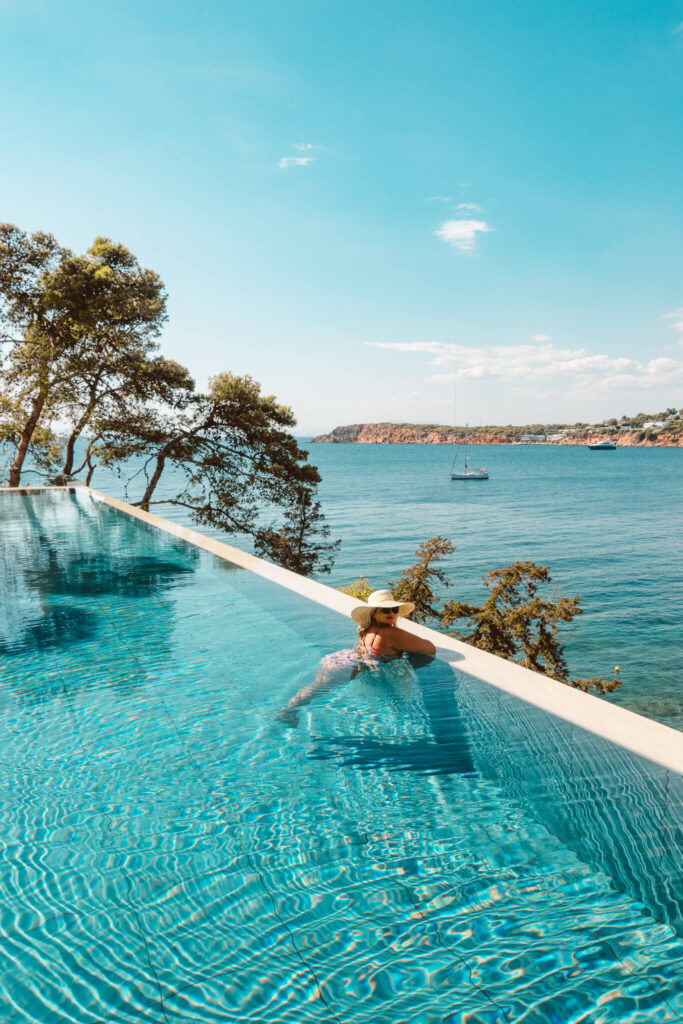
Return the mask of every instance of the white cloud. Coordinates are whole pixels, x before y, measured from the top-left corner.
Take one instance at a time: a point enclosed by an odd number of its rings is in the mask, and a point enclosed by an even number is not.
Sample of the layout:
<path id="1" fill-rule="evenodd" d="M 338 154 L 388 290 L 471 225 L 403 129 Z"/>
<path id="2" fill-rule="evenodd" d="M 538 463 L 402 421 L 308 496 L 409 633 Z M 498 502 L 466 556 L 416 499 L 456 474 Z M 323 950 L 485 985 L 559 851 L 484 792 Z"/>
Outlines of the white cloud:
<path id="1" fill-rule="evenodd" d="M 309 156 L 307 157 L 285 157 L 281 158 L 278 164 L 278 168 L 287 168 L 291 166 L 306 166 L 312 162 L 314 158 Z"/>
<path id="2" fill-rule="evenodd" d="M 669 326 L 674 330 L 682 335 L 683 335 L 683 306 L 673 312 L 663 315 L 662 319 L 668 319 L 673 321 Z M 683 345 L 683 336 L 680 340 L 680 344 Z"/>
<path id="3" fill-rule="evenodd" d="M 477 234 L 489 232 L 493 230 L 485 221 L 466 219 L 452 219 L 444 222 L 435 232 L 437 236 L 447 243 L 464 253 L 470 253 L 474 250 Z"/>
<path id="4" fill-rule="evenodd" d="M 278 167 L 284 169 L 294 166 L 307 166 L 316 158 L 311 155 L 305 156 L 296 156 L 282 157 L 278 163 Z M 300 153 L 306 152 L 309 153 L 320 148 L 318 145 L 309 143 L 295 143 L 290 147 Z"/>
<path id="5" fill-rule="evenodd" d="M 428 377 L 428 381 L 449 381 L 485 380 L 516 383 L 544 382 L 561 386 L 563 394 L 573 394 L 584 397 L 589 393 L 602 393 L 616 391 L 649 390 L 683 381 L 683 361 L 662 357 L 643 362 L 624 357 L 616 357 L 601 353 L 591 354 L 584 349 L 561 349 L 549 343 L 478 347 L 432 342 L 407 343 L 365 343 L 373 347 L 401 352 L 422 353 L 430 357 L 429 363 L 443 371 Z"/>
<path id="6" fill-rule="evenodd" d="M 480 213 L 484 211 L 483 207 L 475 203 L 467 202 L 462 202 L 457 205 L 456 209 L 460 211 L 476 213 Z"/>
<path id="7" fill-rule="evenodd" d="M 536 342 L 545 342 L 551 340 L 551 336 L 544 334 L 540 333 L 532 335 L 532 340 Z"/>
<path id="8" fill-rule="evenodd" d="M 442 202 L 450 202 L 452 198 L 451 196 L 439 195 L 428 197 L 426 201 L 429 202 L 439 201 Z"/>

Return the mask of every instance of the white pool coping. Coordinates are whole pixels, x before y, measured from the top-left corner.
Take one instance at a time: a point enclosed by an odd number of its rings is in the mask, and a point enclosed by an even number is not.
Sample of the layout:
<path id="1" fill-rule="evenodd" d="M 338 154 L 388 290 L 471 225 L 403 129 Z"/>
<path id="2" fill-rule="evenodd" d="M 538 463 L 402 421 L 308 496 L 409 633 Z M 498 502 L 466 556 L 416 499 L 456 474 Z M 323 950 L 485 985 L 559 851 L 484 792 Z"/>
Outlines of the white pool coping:
<path id="1" fill-rule="evenodd" d="M 683 733 L 595 696 L 588 694 L 476 648 L 422 625 L 403 620 L 402 627 L 435 643 L 439 656 L 461 671 L 648 760 L 683 775 Z M 347 617 L 359 601 L 325 584 L 306 578 L 249 553 L 126 503 L 82 484 L 73 484 L 66 487 L 29 486 L 16 488 L 0 487 L 0 492 L 20 493 L 47 490 L 76 490 L 195 546 L 263 577 L 283 587 Z"/>

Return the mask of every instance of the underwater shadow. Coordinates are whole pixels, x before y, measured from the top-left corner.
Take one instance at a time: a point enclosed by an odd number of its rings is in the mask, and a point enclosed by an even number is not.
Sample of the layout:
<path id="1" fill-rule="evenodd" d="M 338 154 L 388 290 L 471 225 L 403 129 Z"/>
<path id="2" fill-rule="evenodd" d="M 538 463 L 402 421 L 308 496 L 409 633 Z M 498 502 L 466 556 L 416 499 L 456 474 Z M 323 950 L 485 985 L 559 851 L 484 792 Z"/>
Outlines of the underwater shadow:
<path id="1" fill-rule="evenodd" d="M 28 651 L 43 651 L 93 639 L 97 633 L 97 618 L 93 613 L 77 607 L 61 606 L 47 606 L 38 620 L 23 625 L 17 639 L 0 637 L 0 653 L 10 657 L 24 654 Z"/>
<path id="2" fill-rule="evenodd" d="M 407 740 L 403 742 L 372 737 L 347 735 L 316 738 L 314 749 L 307 755 L 311 760 L 337 760 L 341 766 L 364 770 L 384 768 L 390 771 L 413 772 L 424 775 L 478 775 L 471 753 L 466 723 L 457 701 L 458 682 L 451 669 L 442 662 L 430 656 L 410 654 L 407 659 L 417 671 L 416 675 L 421 691 L 422 705 L 427 715 L 431 737 Z"/>
<path id="3" fill-rule="evenodd" d="M 403 743 L 389 742 L 367 737 L 339 736 L 327 741 L 318 741 L 318 746 L 307 756 L 313 760 L 337 760 L 342 767 L 350 767 L 362 770 L 385 768 L 390 771 L 403 771 L 426 775 L 477 774 L 466 744 L 435 743 L 424 739 Z"/>
<path id="4" fill-rule="evenodd" d="M 141 556 L 135 558 L 115 559 L 105 553 L 81 554 L 64 563 L 52 559 L 47 565 L 29 570 L 26 574 L 27 583 L 38 590 L 58 595 L 67 595 L 79 597 L 105 595 L 128 598 L 146 597 L 170 589 L 178 579 L 193 574 L 196 567 L 164 558 Z"/>

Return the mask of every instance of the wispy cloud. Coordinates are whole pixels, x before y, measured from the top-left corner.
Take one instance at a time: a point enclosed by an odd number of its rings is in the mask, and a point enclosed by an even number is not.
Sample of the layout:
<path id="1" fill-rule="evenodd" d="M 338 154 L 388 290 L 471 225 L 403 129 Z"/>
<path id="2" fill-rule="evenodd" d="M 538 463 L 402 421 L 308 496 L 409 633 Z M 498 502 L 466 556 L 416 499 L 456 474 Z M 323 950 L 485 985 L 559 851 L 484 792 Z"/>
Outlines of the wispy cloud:
<path id="1" fill-rule="evenodd" d="M 540 333 L 532 335 L 532 340 L 536 342 L 545 342 L 550 340 L 550 336 L 545 334 Z"/>
<path id="2" fill-rule="evenodd" d="M 280 159 L 277 166 L 282 169 L 284 169 L 295 166 L 306 166 L 313 162 L 315 158 L 311 152 L 320 148 L 318 145 L 309 143 L 295 143 L 290 147 L 300 153 L 306 152 L 310 154 L 306 156 L 287 156 Z"/>
<path id="3" fill-rule="evenodd" d="M 470 219 L 453 219 L 445 221 L 434 233 L 445 242 L 456 248 L 463 253 L 472 253 L 475 247 L 477 234 L 490 232 L 494 230 L 485 221 Z"/>
<path id="4" fill-rule="evenodd" d="M 279 160 L 278 167 L 281 168 L 287 168 L 293 166 L 307 166 L 313 161 L 314 157 L 284 157 Z"/>
<path id="5" fill-rule="evenodd" d="M 484 208 L 479 205 L 475 203 L 469 202 L 462 202 L 457 205 L 456 209 L 459 211 L 475 213 L 479 213 L 484 212 Z"/>
<path id="6" fill-rule="evenodd" d="M 681 22 L 672 30 L 672 34 L 679 35 L 683 34 L 683 22 Z"/>
<path id="7" fill-rule="evenodd" d="M 441 195 L 437 195 L 426 198 L 426 202 L 433 202 L 437 201 L 442 202 L 449 202 L 452 200 L 452 196 Z"/>
<path id="8" fill-rule="evenodd" d="M 674 330 L 682 335 L 683 335 L 683 306 L 673 312 L 663 315 L 663 319 L 671 320 L 672 322 L 669 326 Z M 683 345 L 683 337 L 681 337 L 680 344 Z"/>
<path id="9" fill-rule="evenodd" d="M 441 372 L 432 375 L 426 380 L 448 382 L 474 380 L 489 380 L 509 383 L 530 382 L 562 383 L 563 393 L 575 393 L 584 397 L 588 393 L 602 393 L 614 391 L 649 390 L 683 380 L 683 361 L 662 357 L 643 362 L 624 357 L 609 356 L 603 353 L 591 354 L 585 349 L 562 349 L 546 342 L 513 346 L 473 347 L 435 342 L 391 343 L 369 343 L 371 347 L 407 353 L 422 353 L 429 356 L 428 364 L 440 368 Z"/>

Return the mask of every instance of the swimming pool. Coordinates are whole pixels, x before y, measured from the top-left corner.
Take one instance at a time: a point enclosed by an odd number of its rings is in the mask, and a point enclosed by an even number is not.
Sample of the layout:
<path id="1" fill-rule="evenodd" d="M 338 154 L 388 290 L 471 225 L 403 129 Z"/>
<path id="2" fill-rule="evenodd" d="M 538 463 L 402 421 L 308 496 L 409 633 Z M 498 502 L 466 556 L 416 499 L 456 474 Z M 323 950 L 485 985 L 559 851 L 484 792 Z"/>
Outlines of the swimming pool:
<path id="1" fill-rule="evenodd" d="M 683 1019 L 682 944 L 667 921 L 673 920 L 670 851 L 658 851 L 661 875 L 652 895 L 613 877 L 610 866 L 631 847 L 618 844 L 601 862 L 589 837 L 630 794 L 605 791 L 605 809 L 583 802 L 570 823 L 556 810 L 584 791 L 582 778 L 601 765 L 595 739 L 515 708 L 439 660 L 416 671 L 406 664 L 360 676 L 305 708 L 296 729 L 283 727 L 276 714 L 298 688 L 311 680 L 322 655 L 352 642 L 350 623 L 330 611 L 77 493 L 0 494 L 2 610 L 0 614 L 1 926 L 0 1020 L 46 1022 L 154 1021 L 387 1022 L 462 1024 L 673 1021 Z M 557 760 L 529 760 L 528 737 L 546 729 Z"/>

